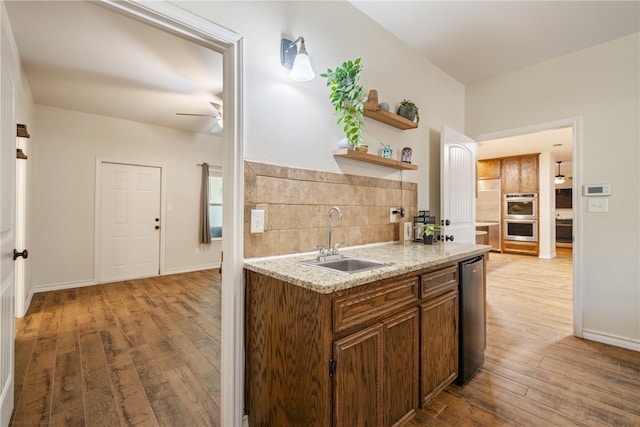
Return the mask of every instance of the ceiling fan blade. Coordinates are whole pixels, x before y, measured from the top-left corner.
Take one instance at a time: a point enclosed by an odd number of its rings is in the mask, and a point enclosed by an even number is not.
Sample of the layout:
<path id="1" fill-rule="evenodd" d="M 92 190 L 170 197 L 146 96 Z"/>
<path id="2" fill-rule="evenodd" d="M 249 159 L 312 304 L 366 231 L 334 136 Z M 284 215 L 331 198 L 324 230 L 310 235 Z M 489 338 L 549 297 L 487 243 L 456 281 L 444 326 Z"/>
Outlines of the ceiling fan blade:
<path id="1" fill-rule="evenodd" d="M 211 117 L 213 117 L 209 114 L 205 114 L 187 113 L 176 113 L 176 115 L 191 116 Z"/>
<path id="2" fill-rule="evenodd" d="M 217 103 L 211 102 L 210 103 L 211 105 L 214 110 L 214 112 L 213 116 L 220 117 L 222 117 L 222 111 L 221 113 L 222 107 L 222 105 Z"/>

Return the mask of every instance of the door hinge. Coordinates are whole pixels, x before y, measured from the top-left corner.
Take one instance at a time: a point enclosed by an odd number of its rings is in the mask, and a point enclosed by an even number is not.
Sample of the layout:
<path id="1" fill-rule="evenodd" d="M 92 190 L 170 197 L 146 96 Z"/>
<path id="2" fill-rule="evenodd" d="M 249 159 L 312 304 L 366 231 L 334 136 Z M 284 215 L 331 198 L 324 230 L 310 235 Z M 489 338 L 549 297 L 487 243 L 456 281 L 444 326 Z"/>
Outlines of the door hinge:
<path id="1" fill-rule="evenodd" d="M 329 375 L 331 378 L 335 374 L 336 368 L 336 362 L 332 359 L 330 359 L 329 364 Z"/>

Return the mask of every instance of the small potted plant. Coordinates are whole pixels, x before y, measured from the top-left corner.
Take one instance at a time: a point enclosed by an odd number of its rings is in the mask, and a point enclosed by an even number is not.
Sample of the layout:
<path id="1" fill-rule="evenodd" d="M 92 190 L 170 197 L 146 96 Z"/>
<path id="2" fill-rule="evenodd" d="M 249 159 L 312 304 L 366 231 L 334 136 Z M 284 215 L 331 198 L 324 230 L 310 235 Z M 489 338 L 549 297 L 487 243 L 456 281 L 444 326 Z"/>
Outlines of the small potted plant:
<path id="1" fill-rule="evenodd" d="M 417 124 L 420 121 L 419 110 L 415 103 L 410 100 L 404 99 L 400 104 L 397 111 L 397 114 L 412 121 L 416 121 Z"/>
<path id="2" fill-rule="evenodd" d="M 358 82 L 362 68 L 360 57 L 353 61 L 349 60 L 334 69 L 336 70 L 327 69 L 327 72 L 320 74 L 323 77 L 327 78 L 327 85 L 331 90 L 329 98 L 334 107 L 337 118 L 337 124 L 342 125 L 345 137 L 349 144 L 356 147 L 363 141 L 364 103 L 367 99 L 364 89 Z"/>
<path id="3" fill-rule="evenodd" d="M 424 244 L 428 244 L 430 245 L 434 243 L 434 235 L 436 230 L 440 230 L 440 226 L 435 224 L 431 224 L 421 223 L 423 224 L 418 224 L 414 227 L 417 231 L 419 236 L 421 236 Z"/>

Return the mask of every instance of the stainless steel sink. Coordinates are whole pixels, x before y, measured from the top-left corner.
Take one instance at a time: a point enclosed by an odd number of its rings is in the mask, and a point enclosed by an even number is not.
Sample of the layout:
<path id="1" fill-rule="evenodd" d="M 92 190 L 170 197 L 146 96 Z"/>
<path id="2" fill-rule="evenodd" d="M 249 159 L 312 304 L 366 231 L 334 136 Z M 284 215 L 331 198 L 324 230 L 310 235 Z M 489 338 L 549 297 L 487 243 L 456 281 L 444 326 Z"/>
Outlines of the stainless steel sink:
<path id="1" fill-rule="evenodd" d="M 392 265 L 391 263 L 370 259 L 346 256 L 341 258 L 322 261 L 315 259 L 299 261 L 300 263 L 319 268 L 344 274 L 350 274 L 364 271 L 387 266 Z"/>

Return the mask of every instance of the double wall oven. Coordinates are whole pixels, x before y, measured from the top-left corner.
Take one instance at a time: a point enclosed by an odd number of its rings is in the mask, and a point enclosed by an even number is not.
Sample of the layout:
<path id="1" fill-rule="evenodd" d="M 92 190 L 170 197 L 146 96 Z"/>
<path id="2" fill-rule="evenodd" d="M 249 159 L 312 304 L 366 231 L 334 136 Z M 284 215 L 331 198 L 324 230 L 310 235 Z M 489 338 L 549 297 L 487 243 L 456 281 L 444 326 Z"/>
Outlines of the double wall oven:
<path id="1" fill-rule="evenodd" d="M 538 195 L 535 193 L 513 193 L 504 195 L 504 239 L 517 241 L 534 242 L 538 242 Z"/>

